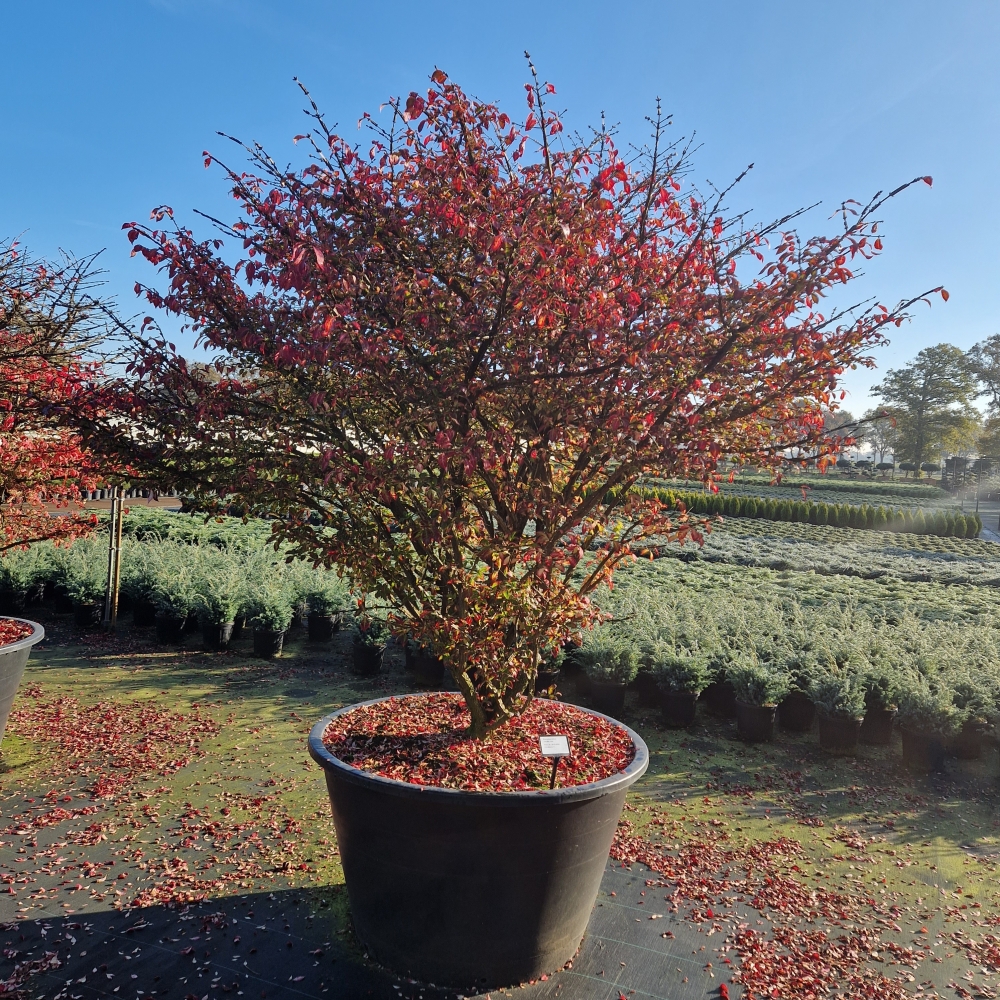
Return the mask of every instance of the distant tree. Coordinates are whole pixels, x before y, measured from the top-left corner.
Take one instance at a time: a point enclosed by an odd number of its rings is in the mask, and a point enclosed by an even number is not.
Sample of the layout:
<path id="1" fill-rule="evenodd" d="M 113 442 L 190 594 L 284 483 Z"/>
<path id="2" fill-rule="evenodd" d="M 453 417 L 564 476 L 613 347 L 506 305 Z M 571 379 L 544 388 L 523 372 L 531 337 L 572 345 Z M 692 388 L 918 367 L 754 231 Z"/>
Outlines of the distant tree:
<path id="1" fill-rule="evenodd" d="M 930 459 L 937 458 L 945 447 L 946 435 L 963 427 L 975 416 L 970 403 L 976 394 L 976 379 L 967 356 L 959 349 L 947 343 L 923 349 L 913 361 L 903 368 L 889 371 L 881 384 L 871 390 L 888 405 L 897 408 L 898 454 L 920 467 Z"/>
<path id="2" fill-rule="evenodd" d="M 967 355 L 968 364 L 979 386 L 978 395 L 987 395 L 990 416 L 1000 416 L 1000 334 L 994 334 L 971 348 Z"/>
<path id="3" fill-rule="evenodd" d="M 1000 413 L 988 417 L 979 429 L 979 433 L 976 439 L 976 449 L 980 456 L 987 458 L 1000 459 Z"/>
<path id="4" fill-rule="evenodd" d="M 889 407 L 870 408 L 863 414 L 859 427 L 859 436 L 872 450 L 873 455 L 877 458 L 878 463 L 884 463 L 886 454 L 895 455 L 899 434 L 898 425 L 900 413 L 897 409 Z"/>

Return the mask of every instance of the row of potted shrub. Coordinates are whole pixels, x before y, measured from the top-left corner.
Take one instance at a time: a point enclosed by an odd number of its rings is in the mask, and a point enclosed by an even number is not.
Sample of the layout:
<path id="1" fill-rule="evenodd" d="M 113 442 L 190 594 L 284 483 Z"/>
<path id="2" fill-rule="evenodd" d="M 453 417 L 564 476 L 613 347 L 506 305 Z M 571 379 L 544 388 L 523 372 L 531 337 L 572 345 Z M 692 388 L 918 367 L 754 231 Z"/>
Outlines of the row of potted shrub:
<path id="1" fill-rule="evenodd" d="M 633 642 L 599 628 L 568 654 L 560 653 L 557 661 L 564 670 L 581 671 L 590 703 L 613 717 L 623 711 L 627 686 L 634 688 L 645 705 L 659 705 L 665 725 L 682 729 L 694 723 L 699 702 L 718 717 L 735 717 L 740 736 L 750 742 L 773 740 L 777 724 L 790 731 L 807 732 L 818 719 L 820 746 L 833 753 L 853 754 L 859 742 L 889 745 L 895 723 L 902 734 L 904 763 L 923 773 L 940 767 L 947 749 L 962 757 L 979 756 L 983 738 L 1000 722 L 1000 680 L 995 676 L 949 677 L 920 661 L 889 666 L 837 655 L 821 648 L 805 652 L 789 663 L 764 662 L 751 651 L 678 649 L 665 642 Z"/>
<path id="2" fill-rule="evenodd" d="M 884 506 L 816 503 L 811 501 L 762 498 L 654 488 L 642 491 L 671 506 L 682 504 L 688 510 L 696 514 L 759 518 L 768 520 L 826 525 L 863 530 L 879 530 L 918 534 L 929 534 L 942 537 L 975 538 L 982 532 L 983 523 L 978 514 L 944 510 L 926 511 L 919 509 L 895 509 Z"/>

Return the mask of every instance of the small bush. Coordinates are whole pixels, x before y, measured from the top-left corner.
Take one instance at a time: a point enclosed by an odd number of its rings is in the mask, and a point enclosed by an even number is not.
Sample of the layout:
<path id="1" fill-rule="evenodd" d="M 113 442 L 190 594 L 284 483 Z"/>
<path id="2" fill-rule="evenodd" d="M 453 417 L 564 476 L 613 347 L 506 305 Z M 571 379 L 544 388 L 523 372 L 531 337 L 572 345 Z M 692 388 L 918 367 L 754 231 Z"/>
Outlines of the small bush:
<path id="1" fill-rule="evenodd" d="M 624 684 L 630 683 L 635 677 L 638 671 L 639 657 L 637 648 L 633 643 L 614 637 L 604 631 L 589 634 L 576 656 L 583 668 L 591 679 L 601 681 L 611 681 Z"/>
<path id="2" fill-rule="evenodd" d="M 731 663 L 727 671 L 727 677 L 733 685 L 738 701 L 757 706 L 775 706 L 789 693 L 791 686 L 788 674 L 772 666 L 763 664 L 750 657 L 744 660 Z"/>

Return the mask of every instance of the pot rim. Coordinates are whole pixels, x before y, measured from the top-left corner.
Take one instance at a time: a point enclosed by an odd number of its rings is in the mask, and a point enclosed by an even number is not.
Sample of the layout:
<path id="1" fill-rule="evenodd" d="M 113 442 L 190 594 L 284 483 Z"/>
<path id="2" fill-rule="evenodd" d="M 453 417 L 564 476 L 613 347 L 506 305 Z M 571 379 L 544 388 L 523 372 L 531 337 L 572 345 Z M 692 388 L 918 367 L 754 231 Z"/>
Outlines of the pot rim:
<path id="1" fill-rule="evenodd" d="M 595 798 L 631 785 L 646 772 L 649 764 L 649 751 L 643 739 L 629 727 L 614 718 L 582 706 L 570 706 L 589 715 L 604 719 L 624 730 L 632 741 L 635 751 L 634 759 L 624 770 L 594 782 L 561 788 L 524 791 L 480 791 L 415 784 L 361 770 L 340 760 L 329 751 L 323 742 L 323 735 L 333 720 L 358 708 L 380 703 L 395 697 L 400 699 L 424 697 L 423 692 L 385 696 L 346 706 L 326 716 L 313 726 L 308 739 L 308 748 L 311 756 L 325 771 L 333 771 L 340 777 L 355 784 L 372 786 L 387 794 L 475 806 L 484 804 L 522 806 L 530 802 L 574 801 Z"/>
<path id="2" fill-rule="evenodd" d="M 0 646 L 0 655 L 17 651 L 29 647 L 33 646 L 45 637 L 45 632 L 43 626 L 39 623 L 26 619 L 10 615 L 0 615 L 0 620 L 10 620 L 19 622 L 30 625 L 34 628 L 32 634 L 21 639 L 9 644 Z"/>

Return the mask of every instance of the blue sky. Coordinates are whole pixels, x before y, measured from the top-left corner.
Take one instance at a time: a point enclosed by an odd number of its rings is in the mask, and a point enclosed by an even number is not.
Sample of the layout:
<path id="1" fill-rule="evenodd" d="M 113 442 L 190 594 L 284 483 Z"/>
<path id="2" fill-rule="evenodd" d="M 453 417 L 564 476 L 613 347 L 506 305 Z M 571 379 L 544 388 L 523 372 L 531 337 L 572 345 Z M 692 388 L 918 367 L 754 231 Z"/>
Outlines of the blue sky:
<path id="1" fill-rule="evenodd" d="M 194 221 L 193 208 L 231 216 L 221 174 L 202 167 L 203 148 L 234 157 L 215 130 L 262 142 L 279 161 L 297 159 L 290 137 L 304 129 L 294 75 L 307 83 L 329 118 L 350 134 L 363 110 L 376 111 L 385 97 L 422 89 L 436 65 L 471 92 L 522 113 L 527 48 L 543 76 L 554 83 L 571 128 L 597 123 L 602 109 L 627 140 L 641 141 L 657 95 L 673 115 L 676 134 L 698 134 L 693 179 L 724 185 L 751 161 L 755 168 L 730 201 L 762 220 L 819 200 L 823 205 L 799 225 L 802 232 L 823 229 L 835 204 L 928 173 L 935 186 L 913 188 L 884 212 L 885 251 L 858 286 L 887 303 L 943 283 L 952 299 L 919 310 L 877 356 L 882 369 L 904 363 L 922 347 L 946 340 L 964 348 L 999 330 L 1000 280 L 1000 5 L 993 0 L 788 2 L 553 2 L 453 3 L 224 0 L 143 0 L 18 3 L 2 0 L 5 48 L 3 128 L 0 132 L 0 236 L 17 236 L 37 254 L 104 252 L 110 290 L 125 313 L 140 309 L 130 290 L 136 279 L 150 280 L 149 266 L 130 259 L 121 222 L 146 218 L 153 205 L 171 204 L 182 221 Z M 845 377 L 849 408 L 862 410 L 877 375 L 862 371 Z"/>

